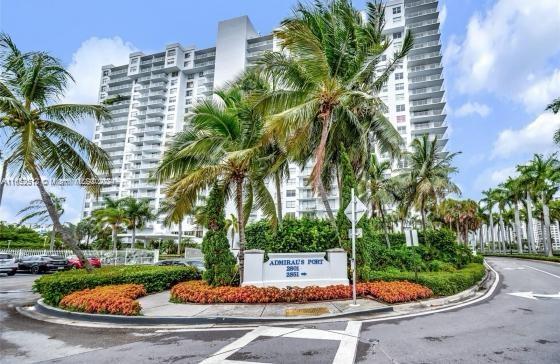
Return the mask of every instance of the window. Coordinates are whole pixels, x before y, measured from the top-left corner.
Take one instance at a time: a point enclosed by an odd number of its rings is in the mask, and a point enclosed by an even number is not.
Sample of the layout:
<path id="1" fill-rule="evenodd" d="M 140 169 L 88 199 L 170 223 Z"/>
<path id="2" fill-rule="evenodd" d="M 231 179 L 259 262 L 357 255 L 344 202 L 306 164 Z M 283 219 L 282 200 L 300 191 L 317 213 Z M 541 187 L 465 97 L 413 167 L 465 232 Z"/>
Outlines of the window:
<path id="1" fill-rule="evenodd" d="M 138 58 L 134 58 L 132 59 L 131 59 L 130 63 L 133 64 L 137 64 L 139 59 Z"/>
<path id="2" fill-rule="evenodd" d="M 177 92 L 177 88 L 171 88 L 169 92 L 171 93 L 169 94 L 175 94 Z"/>
<path id="3" fill-rule="evenodd" d="M 130 67 L 130 72 L 133 73 L 137 71 L 137 67 L 133 66 L 135 67 Z"/>
<path id="4" fill-rule="evenodd" d="M 172 50 L 168 50 L 167 55 L 168 57 L 172 57 L 176 55 L 176 50 L 174 49 L 170 49 Z"/>
<path id="5" fill-rule="evenodd" d="M 192 99 L 191 98 L 187 98 L 186 100 L 185 98 L 185 104 L 191 104 L 192 103 Z"/>
<path id="6" fill-rule="evenodd" d="M 168 111 L 172 112 L 170 111 L 175 111 L 176 107 L 175 105 L 171 105 L 168 107 Z"/>
<path id="7" fill-rule="evenodd" d="M 205 76 L 204 75 L 204 72 L 202 71 L 200 72 L 199 72 L 198 76 L 201 77 Z"/>
<path id="8" fill-rule="evenodd" d="M 399 6 L 397 7 L 393 7 L 392 9 L 393 15 L 400 14 L 401 12 L 401 7 Z"/>
<path id="9" fill-rule="evenodd" d="M 401 16 L 398 16 L 393 18 L 393 23 L 397 23 L 401 21 Z"/>
<path id="10" fill-rule="evenodd" d="M 285 215 L 285 217 L 288 217 L 295 218 L 295 212 L 286 212 Z"/>
<path id="11" fill-rule="evenodd" d="M 396 94 L 395 99 L 397 101 L 404 101 L 404 94 L 400 93 L 402 94 Z"/>
<path id="12" fill-rule="evenodd" d="M 171 86 L 175 86 L 176 85 L 178 81 L 176 80 L 171 80 L 170 85 Z"/>
<path id="13" fill-rule="evenodd" d="M 188 108 L 188 107 L 184 109 L 184 112 L 187 113 L 189 112 L 190 108 Z"/>
<path id="14" fill-rule="evenodd" d="M 286 201 L 286 208 L 295 208 L 295 201 Z"/>
<path id="15" fill-rule="evenodd" d="M 387 56 L 385 55 L 381 55 L 380 57 L 380 61 L 386 61 L 387 60 Z"/>
<path id="16" fill-rule="evenodd" d="M 104 92 L 108 89 L 107 88 L 106 86 L 102 86 L 101 89 L 102 92 Z"/>
<path id="17" fill-rule="evenodd" d="M 169 103 L 175 103 L 176 101 L 176 97 L 170 97 L 169 99 Z"/>
<path id="18" fill-rule="evenodd" d="M 286 197 L 295 197 L 296 195 L 296 190 L 286 190 Z"/>
<path id="19" fill-rule="evenodd" d="M 189 61 L 185 61 L 184 63 L 184 67 L 189 67 L 191 62 Z"/>
<path id="20" fill-rule="evenodd" d="M 407 126 L 398 126 L 397 129 L 398 132 L 402 134 L 405 133 L 406 133 L 407 128 L 405 127 Z"/>
<path id="21" fill-rule="evenodd" d="M 186 96 L 192 96 L 193 92 L 192 90 L 187 90 L 186 92 Z"/>
<path id="22" fill-rule="evenodd" d="M 402 37 L 402 32 L 397 32 L 393 33 L 393 39 L 401 39 Z"/>
<path id="23" fill-rule="evenodd" d="M 184 55 L 184 59 L 185 57 L 187 59 L 191 57 L 191 53 L 185 53 Z"/>
<path id="24" fill-rule="evenodd" d="M 194 86 L 194 82 L 190 81 L 188 81 L 186 87 L 189 88 L 193 88 Z"/>
<path id="25" fill-rule="evenodd" d="M 381 92 L 386 92 L 388 91 L 388 87 L 387 85 L 383 85 L 381 89 Z"/>
<path id="26" fill-rule="evenodd" d="M 395 80 L 402 80 L 403 78 L 404 77 L 402 72 L 398 72 L 400 73 L 395 73 Z"/>
<path id="27" fill-rule="evenodd" d="M 103 72 L 103 76 L 109 76 L 109 71 L 108 70 L 104 70 Z"/>
<path id="28" fill-rule="evenodd" d="M 167 129 L 171 129 L 175 126 L 171 123 L 169 124 L 167 124 L 166 127 Z M 173 114 L 170 114 L 167 116 L 168 120 L 172 120 L 174 116 Z M 171 119 L 170 117 L 171 115 Z"/>
<path id="29" fill-rule="evenodd" d="M 395 85 L 395 89 L 396 91 L 400 91 L 404 90 L 404 83 L 398 83 L 396 84 Z"/>
<path id="30" fill-rule="evenodd" d="M 175 115 L 173 114 L 168 114 L 167 116 L 167 120 L 174 120 Z M 175 109 L 174 105 L 173 108 L 174 109 Z M 172 125 L 171 123 L 170 125 Z M 168 126 L 169 128 L 169 125 Z"/>
<path id="31" fill-rule="evenodd" d="M 396 111 L 399 112 L 404 112 L 405 110 L 405 105 L 403 104 L 399 104 L 401 105 L 396 105 Z"/>
<path id="32" fill-rule="evenodd" d="M 187 79 L 190 80 L 194 79 L 195 75 L 192 73 L 187 75 Z"/>
<path id="33" fill-rule="evenodd" d="M 171 77 L 177 77 L 178 76 L 178 72 L 176 71 L 174 72 L 172 72 Z"/>

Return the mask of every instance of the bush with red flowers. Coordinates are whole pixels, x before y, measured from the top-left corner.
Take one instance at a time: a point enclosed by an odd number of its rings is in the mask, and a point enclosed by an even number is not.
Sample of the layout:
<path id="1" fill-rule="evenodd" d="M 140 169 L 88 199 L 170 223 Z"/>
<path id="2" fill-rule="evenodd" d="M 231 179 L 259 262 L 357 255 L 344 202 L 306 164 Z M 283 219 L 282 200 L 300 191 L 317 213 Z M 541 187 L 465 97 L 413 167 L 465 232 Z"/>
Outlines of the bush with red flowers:
<path id="1" fill-rule="evenodd" d="M 199 303 L 203 304 L 218 303 L 267 303 L 320 301 L 329 300 L 344 300 L 352 298 L 352 290 L 350 285 L 335 285 L 324 287 L 313 286 L 302 288 L 297 287 L 280 289 L 273 287 L 257 287 L 253 286 L 237 287 L 222 286 L 218 287 L 212 287 L 201 281 L 189 281 L 175 285 L 171 291 L 171 301 L 179 303 Z M 378 282 L 361 283 L 357 284 L 357 294 L 361 297 L 367 297 L 389 303 L 406 302 L 431 297 L 433 294 L 431 290 L 421 285 L 404 281 L 391 282 L 377 281 Z"/>
<path id="2" fill-rule="evenodd" d="M 146 295 L 146 290 L 143 285 L 135 284 L 124 284 L 122 285 L 115 285 L 101 286 L 91 289 L 87 289 L 74 292 L 66 296 L 60 301 L 59 306 L 64 309 L 75 311 L 90 313 L 126 315 L 139 315 L 141 308 L 140 304 L 134 299 Z"/>

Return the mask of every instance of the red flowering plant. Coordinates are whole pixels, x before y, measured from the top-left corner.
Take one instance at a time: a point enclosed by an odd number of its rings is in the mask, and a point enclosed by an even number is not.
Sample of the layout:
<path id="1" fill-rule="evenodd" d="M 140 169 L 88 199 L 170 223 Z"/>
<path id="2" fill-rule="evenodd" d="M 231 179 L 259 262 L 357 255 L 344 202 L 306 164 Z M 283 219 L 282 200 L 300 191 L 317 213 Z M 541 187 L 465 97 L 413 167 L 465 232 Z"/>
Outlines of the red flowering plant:
<path id="1" fill-rule="evenodd" d="M 121 285 L 115 285 L 101 286 L 91 289 L 86 289 L 74 292 L 64 297 L 59 303 L 59 307 L 69 310 L 90 313 L 125 315 L 139 315 L 141 308 L 140 304 L 134 299 L 146 295 L 146 291 L 143 285 L 135 284 L 123 284 Z"/>

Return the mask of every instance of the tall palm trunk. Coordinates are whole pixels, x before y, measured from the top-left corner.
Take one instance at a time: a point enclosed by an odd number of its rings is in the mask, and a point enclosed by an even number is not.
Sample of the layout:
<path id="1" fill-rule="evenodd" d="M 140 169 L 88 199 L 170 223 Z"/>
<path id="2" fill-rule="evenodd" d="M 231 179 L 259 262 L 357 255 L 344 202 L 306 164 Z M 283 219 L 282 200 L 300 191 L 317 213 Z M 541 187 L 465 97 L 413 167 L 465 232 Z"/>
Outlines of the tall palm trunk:
<path id="1" fill-rule="evenodd" d="M 523 253 L 522 241 L 521 236 L 520 221 L 519 208 L 518 203 L 519 202 L 515 201 L 514 206 L 514 213 L 515 231 L 518 249 L 518 253 Z"/>
<path id="2" fill-rule="evenodd" d="M 132 221 L 132 241 L 131 243 L 132 249 L 135 245 L 136 239 L 136 222 L 134 218 Z"/>
<path id="3" fill-rule="evenodd" d="M 244 259 L 245 237 L 244 225 L 243 202 L 243 177 L 239 177 L 236 182 L 236 204 L 237 208 L 238 220 L 239 248 L 239 253 L 238 255 L 239 263 L 240 283 L 243 283 L 244 275 Z"/>
<path id="4" fill-rule="evenodd" d="M 506 246 L 507 240 L 504 222 L 503 219 L 502 212 L 500 209 L 499 216 L 499 227 L 501 230 L 502 231 L 501 236 L 502 237 L 501 242 L 501 247 L 502 253 L 505 253 L 506 251 Z"/>
<path id="5" fill-rule="evenodd" d="M 530 252 L 534 252 L 536 251 L 534 235 L 533 227 L 532 206 L 532 201 L 531 197 L 529 193 L 528 192 L 526 197 L 527 213 L 527 238 Z"/>
<path id="6" fill-rule="evenodd" d="M 422 200 L 421 205 L 421 212 L 422 226 L 422 230 L 424 231 L 426 230 L 425 213 L 425 202 L 426 201 Z"/>
<path id="7" fill-rule="evenodd" d="M 181 253 L 180 248 L 181 248 L 182 236 L 183 233 L 182 228 L 182 217 L 180 222 L 179 220 L 178 227 L 178 241 L 177 252 L 180 256 Z"/>
<path id="8" fill-rule="evenodd" d="M 117 249 L 117 224 L 114 224 L 110 227 L 112 227 L 112 245 L 113 251 L 116 251 Z"/>
<path id="9" fill-rule="evenodd" d="M 379 204 L 380 208 L 380 212 L 382 220 L 383 227 L 386 243 L 388 248 L 390 248 L 391 247 L 387 229 L 386 222 L 385 218 L 384 207 L 382 203 Z"/>
<path id="10" fill-rule="evenodd" d="M 2 200 L 4 187 L 5 185 L 5 179 L 7 174 L 7 170 L 9 162 L 9 158 L 8 158 L 3 162 L 2 173 L 0 179 L 0 207 Z"/>
<path id="11" fill-rule="evenodd" d="M 39 174 L 35 167 L 32 167 L 31 173 L 37 184 L 41 197 L 46 207 L 48 213 L 53 223 L 54 230 L 61 232 L 62 239 L 66 246 L 71 249 L 78 258 L 83 266 L 85 267 L 88 272 L 92 271 L 92 267 L 91 265 L 77 245 L 73 240 L 61 223 L 55 206 L 49 194 L 46 190 Z"/>
<path id="12" fill-rule="evenodd" d="M 280 175 L 278 171 L 277 170 L 274 174 L 275 186 L 276 190 L 277 204 L 277 218 L 279 225 L 282 221 L 283 214 L 282 209 L 282 197 L 281 184 L 281 180 Z"/>
<path id="13" fill-rule="evenodd" d="M 319 180 L 318 185 L 318 191 L 323 204 L 325 207 L 326 212 L 329 219 L 333 224 L 337 224 L 334 221 L 334 215 L 331 209 L 330 205 L 328 201 L 328 197 L 323 184 L 321 180 Z M 344 207 L 339 207 L 342 208 Z"/>
<path id="14" fill-rule="evenodd" d="M 330 120 L 331 110 L 329 106 L 325 106 L 320 115 L 322 122 L 322 127 L 320 143 L 316 149 L 315 158 L 315 165 L 312 171 L 312 184 L 318 191 L 322 200 L 322 202 L 325 207 L 328 217 L 332 221 L 334 221 L 334 215 L 331 209 L 324 186 L 321 179 L 321 174 L 322 174 L 325 155 L 325 152 L 328 135 Z"/>
<path id="15" fill-rule="evenodd" d="M 56 231 L 54 225 L 53 225 L 50 236 L 50 243 L 49 248 L 52 252 L 54 250 L 55 246 L 55 241 Z"/>
<path id="16" fill-rule="evenodd" d="M 544 196 L 543 195 L 542 201 L 542 205 L 544 225 L 544 234 L 543 236 L 545 248 L 545 252 L 547 256 L 552 256 L 552 244 L 550 230 L 550 224 L 551 226 L 549 208 L 545 202 Z"/>
<path id="17" fill-rule="evenodd" d="M 495 242 L 494 233 L 494 225 L 492 213 L 492 209 L 490 208 L 489 212 L 489 216 L 490 234 L 490 238 L 491 242 L 492 252 L 496 252 Z"/>

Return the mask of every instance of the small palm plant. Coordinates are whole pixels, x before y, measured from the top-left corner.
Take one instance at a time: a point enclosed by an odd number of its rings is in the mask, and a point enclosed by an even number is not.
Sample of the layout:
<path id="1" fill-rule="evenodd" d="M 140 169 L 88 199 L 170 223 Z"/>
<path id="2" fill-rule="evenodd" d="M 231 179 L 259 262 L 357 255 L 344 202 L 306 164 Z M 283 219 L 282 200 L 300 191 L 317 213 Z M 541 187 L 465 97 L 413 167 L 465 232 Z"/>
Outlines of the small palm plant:
<path id="1" fill-rule="evenodd" d="M 43 224 L 47 223 L 50 219 L 49 214 L 42 199 L 36 199 L 31 201 L 28 206 L 20 210 L 17 214 L 19 215 L 23 215 L 20 220 L 19 224 L 23 224 L 27 222 L 33 221 L 37 224 Z M 65 198 L 56 196 L 54 193 L 48 193 L 53 202 L 56 210 L 59 217 L 64 213 L 64 209 L 63 205 L 65 202 Z M 50 241 L 50 250 L 53 250 L 57 231 L 54 225 L 52 225 L 52 229 Z"/>

